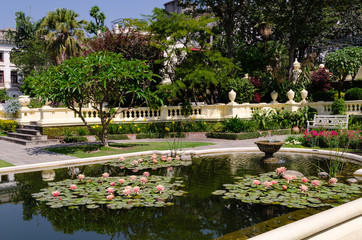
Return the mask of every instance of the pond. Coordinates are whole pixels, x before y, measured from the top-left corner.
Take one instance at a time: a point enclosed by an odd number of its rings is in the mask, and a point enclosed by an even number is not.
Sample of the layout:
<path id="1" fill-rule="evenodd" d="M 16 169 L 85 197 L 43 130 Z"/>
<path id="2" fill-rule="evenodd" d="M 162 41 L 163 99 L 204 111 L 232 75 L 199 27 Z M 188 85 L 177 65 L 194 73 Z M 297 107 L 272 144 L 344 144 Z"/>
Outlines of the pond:
<path id="1" fill-rule="evenodd" d="M 249 237 L 259 234 L 273 227 L 278 227 L 274 223 L 282 224 L 299 219 L 326 209 L 327 208 L 308 208 L 299 210 L 278 205 L 268 205 L 244 203 L 236 199 L 225 199 L 220 196 L 212 195 L 215 190 L 224 189 L 223 184 L 235 183 L 235 176 L 254 175 L 273 171 L 278 167 L 284 166 L 289 169 L 299 171 L 306 175 L 317 175 L 317 165 L 325 169 L 327 158 L 297 154 L 276 154 L 280 161 L 276 164 L 265 164 L 260 161 L 264 154 L 228 154 L 230 155 L 208 156 L 193 158 L 192 164 L 188 166 L 168 167 L 154 170 L 148 169 L 151 175 L 160 175 L 174 178 L 181 177 L 187 194 L 173 198 L 174 205 L 165 207 L 141 207 L 129 209 L 111 209 L 104 206 L 94 209 L 83 207 L 76 209 L 71 209 L 67 207 L 53 208 L 36 200 L 31 194 L 40 192 L 42 188 L 47 188 L 51 182 L 56 182 L 66 179 L 76 179 L 80 173 L 90 177 L 98 177 L 107 171 L 111 176 L 142 175 L 143 171 L 135 172 L 108 165 L 92 165 L 55 169 L 55 178 L 51 181 L 44 181 L 42 177 L 42 171 L 36 172 L 15 174 L 16 186 L 3 187 L 0 191 L 0 213 L 2 217 L 0 221 L 1 239 L 24 239 L 30 237 L 34 239 L 210 239 L 233 235 Z M 352 173 L 361 167 L 356 164 L 348 163 L 344 168 L 346 173 Z"/>

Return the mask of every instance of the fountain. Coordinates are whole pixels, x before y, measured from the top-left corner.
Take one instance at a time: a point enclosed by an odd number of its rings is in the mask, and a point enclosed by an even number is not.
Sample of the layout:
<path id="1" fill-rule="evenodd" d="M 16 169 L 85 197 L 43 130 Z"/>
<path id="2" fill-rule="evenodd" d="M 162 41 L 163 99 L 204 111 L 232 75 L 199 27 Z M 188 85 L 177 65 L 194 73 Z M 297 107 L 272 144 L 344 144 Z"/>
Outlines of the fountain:
<path id="1" fill-rule="evenodd" d="M 275 141 L 274 139 L 270 138 L 269 140 L 257 141 L 254 143 L 258 146 L 259 150 L 265 153 L 265 157 L 264 155 L 263 160 L 265 163 L 277 163 L 278 161 L 278 160 L 273 154 L 278 151 L 284 144 L 284 142 L 282 141 Z"/>

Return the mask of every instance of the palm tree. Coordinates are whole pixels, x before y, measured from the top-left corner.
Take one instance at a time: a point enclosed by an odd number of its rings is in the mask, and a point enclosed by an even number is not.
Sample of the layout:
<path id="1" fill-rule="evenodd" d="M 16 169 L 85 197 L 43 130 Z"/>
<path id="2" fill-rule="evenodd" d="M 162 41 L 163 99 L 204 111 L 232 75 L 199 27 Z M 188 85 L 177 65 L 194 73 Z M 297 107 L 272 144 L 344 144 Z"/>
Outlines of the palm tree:
<path id="1" fill-rule="evenodd" d="M 61 64 L 65 59 L 69 59 L 71 57 L 79 56 L 81 49 L 79 42 L 84 39 L 84 32 L 82 28 L 88 23 L 85 20 L 77 21 L 78 14 L 71 10 L 63 8 L 59 8 L 54 11 L 49 12 L 47 16 L 41 21 L 40 28 L 38 32 L 39 35 L 45 37 L 47 44 L 47 50 L 55 64 Z"/>

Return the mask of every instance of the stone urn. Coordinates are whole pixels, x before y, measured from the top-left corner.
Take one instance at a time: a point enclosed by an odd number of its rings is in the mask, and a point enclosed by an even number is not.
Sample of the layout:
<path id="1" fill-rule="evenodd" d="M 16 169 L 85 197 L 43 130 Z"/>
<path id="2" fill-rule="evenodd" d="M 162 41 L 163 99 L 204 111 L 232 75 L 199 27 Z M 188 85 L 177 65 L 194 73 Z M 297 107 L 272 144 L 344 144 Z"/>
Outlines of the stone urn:
<path id="1" fill-rule="evenodd" d="M 278 160 L 273 154 L 278 151 L 279 151 L 283 144 L 285 143 L 282 141 L 273 141 L 266 140 L 262 141 L 257 141 L 254 143 L 258 146 L 259 150 L 265 153 L 263 160 L 266 163 L 277 163 L 278 161 Z"/>
<path id="2" fill-rule="evenodd" d="M 29 105 L 30 103 L 30 97 L 26 95 L 20 95 L 18 101 L 19 99 L 19 104 L 23 107 L 25 107 Z"/>
<path id="3" fill-rule="evenodd" d="M 234 102 L 236 98 L 236 92 L 233 90 L 231 90 L 228 94 L 228 95 L 230 102 Z"/>
<path id="4" fill-rule="evenodd" d="M 287 96 L 289 100 L 287 103 L 295 103 L 293 99 L 294 99 L 295 95 L 295 92 L 291 89 L 287 92 Z"/>
<path id="5" fill-rule="evenodd" d="M 277 103 L 276 99 L 278 98 L 278 92 L 276 92 L 275 90 L 271 93 L 272 103 Z"/>
<path id="6" fill-rule="evenodd" d="M 302 101 L 300 102 L 304 103 L 307 103 L 306 99 L 308 95 L 308 91 L 304 89 L 301 91 L 301 95 Z"/>
<path id="7" fill-rule="evenodd" d="M 43 181 L 50 181 L 54 180 L 55 176 L 55 171 L 51 169 L 47 170 L 43 170 L 42 173 L 42 177 Z"/>

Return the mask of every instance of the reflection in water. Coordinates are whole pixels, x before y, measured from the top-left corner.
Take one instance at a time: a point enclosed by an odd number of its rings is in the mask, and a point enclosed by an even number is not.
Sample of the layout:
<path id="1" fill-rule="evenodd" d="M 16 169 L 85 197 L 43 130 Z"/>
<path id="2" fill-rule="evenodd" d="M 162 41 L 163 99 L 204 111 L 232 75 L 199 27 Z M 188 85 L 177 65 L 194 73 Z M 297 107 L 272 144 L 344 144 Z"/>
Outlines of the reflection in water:
<path id="1" fill-rule="evenodd" d="M 27 221 L 41 216 L 47 219 L 51 226 L 44 224 L 43 229 L 38 231 L 37 239 L 50 239 L 45 233 L 54 232 L 68 234 L 67 239 L 72 236 L 90 239 L 100 239 L 99 235 L 103 235 L 105 239 L 210 239 L 222 236 L 288 213 L 294 212 L 294 210 L 281 206 L 244 203 L 234 199 L 224 199 L 210 194 L 217 189 L 223 189 L 223 184 L 234 182 L 233 176 L 242 176 L 248 174 L 256 175 L 260 173 L 271 171 L 282 165 L 294 170 L 299 171 L 306 175 L 317 175 L 316 166 L 319 162 L 303 155 L 295 155 L 277 154 L 278 158 L 282 159 L 283 164 L 264 164 L 260 159 L 264 154 L 237 154 L 218 156 L 195 158 L 192 165 L 185 167 L 178 167 L 150 170 L 151 174 L 164 175 L 183 178 L 187 195 L 183 197 L 175 197 L 175 206 L 163 208 L 136 208 L 129 210 L 112 210 L 105 207 L 90 210 L 82 207 L 78 209 L 71 209 L 65 208 L 53 209 L 44 204 L 40 204 L 31 197 L 31 193 L 39 192 L 40 189 L 45 187 L 49 184 L 43 181 L 41 172 L 18 174 L 14 176 L 19 188 L 12 197 L 12 202 L 17 203 L 22 202 L 23 210 L 23 219 Z M 132 175 L 134 174 L 141 175 L 143 170 L 136 173 L 128 170 L 100 165 L 90 165 L 73 168 L 55 169 L 54 181 L 70 178 L 75 178 L 77 173 L 82 173 L 88 176 L 99 176 L 104 172 L 108 172 L 112 176 Z M 22 221 L 14 224 L 26 226 L 26 222 Z M 351 164 L 351 169 L 360 167 Z M 0 226 L 3 226 L 1 222 L 7 219 L 0 219 Z M 11 231 L 9 228 L 4 231 Z M 324 163 L 319 163 L 322 167 Z"/>

